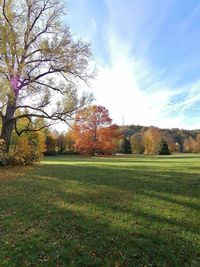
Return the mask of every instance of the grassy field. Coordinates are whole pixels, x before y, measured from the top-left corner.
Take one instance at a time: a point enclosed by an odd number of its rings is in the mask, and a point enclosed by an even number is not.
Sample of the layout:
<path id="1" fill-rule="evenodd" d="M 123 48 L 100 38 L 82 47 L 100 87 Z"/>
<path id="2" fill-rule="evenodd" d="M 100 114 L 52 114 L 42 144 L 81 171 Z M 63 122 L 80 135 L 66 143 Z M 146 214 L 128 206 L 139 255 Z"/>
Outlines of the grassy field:
<path id="1" fill-rule="evenodd" d="M 200 155 L 179 155 L 166 157 L 124 157 L 102 158 L 66 157 L 48 157 L 40 164 L 33 167 L 6 169 L 0 169 L 0 266 L 49 266 L 112 266 L 116 267 L 125 266 L 181 266 L 200 266 Z"/>

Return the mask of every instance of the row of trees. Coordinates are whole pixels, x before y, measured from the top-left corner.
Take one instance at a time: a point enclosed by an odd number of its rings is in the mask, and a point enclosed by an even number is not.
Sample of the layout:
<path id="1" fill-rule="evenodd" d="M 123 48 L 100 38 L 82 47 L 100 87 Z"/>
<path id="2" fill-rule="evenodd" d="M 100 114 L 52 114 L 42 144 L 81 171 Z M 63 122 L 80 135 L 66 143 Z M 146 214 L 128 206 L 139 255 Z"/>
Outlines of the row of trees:
<path id="1" fill-rule="evenodd" d="M 73 124 L 71 129 L 66 133 L 48 132 L 46 139 L 46 155 L 52 155 L 58 153 L 78 153 L 87 155 L 104 154 L 110 154 L 115 153 L 119 143 L 119 133 L 117 125 L 113 125 L 107 109 L 105 107 L 93 105 L 85 108 L 77 113 L 74 124 Z"/>
<path id="2" fill-rule="evenodd" d="M 65 132 L 60 133 L 54 130 L 52 131 L 48 130 L 47 132 L 46 130 L 45 143 L 45 155 L 52 156 L 58 154 L 74 154 L 76 153 L 74 149 L 74 141 L 72 138 L 72 133 L 71 131 Z"/>
<path id="3" fill-rule="evenodd" d="M 72 127 L 66 132 L 60 133 L 54 130 L 44 128 L 39 131 L 34 131 L 44 125 L 45 123 L 43 118 L 37 119 L 34 123 L 29 126 L 31 131 L 25 132 L 19 136 L 13 131 L 10 148 L 10 150 L 7 154 L 5 144 L 2 139 L 0 142 L 0 163 L 7 162 L 11 164 L 29 164 L 35 161 L 39 161 L 43 155 L 70 154 L 99 155 L 105 155 L 117 153 L 132 154 L 144 154 L 153 155 L 157 154 L 164 155 L 170 154 L 176 152 L 180 152 L 181 148 L 180 144 L 175 142 L 173 138 L 170 134 L 155 127 L 150 127 L 144 130 L 144 128 L 131 136 L 124 135 L 122 128 L 112 124 L 108 111 L 105 107 L 93 105 L 86 107 L 77 113 Z M 200 134 L 197 134 L 195 138 L 190 136 L 183 141 L 183 152 L 200 152 Z M 19 130 L 23 129 L 27 122 L 25 117 L 18 126 Z"/>
<path id="4" fill-rule="evenodd" d="M 24 132 L 19 137 L 14 131 L 11 140 L 10 149 L 8 153 L 6 153 L 6 149 L 5 142 L 1 141 L 0 148 L 1 153 L 0 158 L 1 163 L 6 162 L 13 164 L 29 164 L 40 159 L 43 154 L 50 155 L 69 153 L 76 153 L 88 155 L 103 154 L 110 154 L 115 153 L 119 142 L 119 134 L 118 127 L 112 124 L 112 120 L 109 116 L 108 110 L 103 106 L 89 106 L 83 109 L 76 114 L 75 120 L 70 130 L 66 133 L 60 133 L 44 128 L 39 131 L 36 131 L 40 126 L 45 124 L 44 119 L 42 118 L 36 120 L 33 124 L 29 125 L 30 129 L 28 132 Z M 25 117 L 18 126 L 19 130 L 24 128 L 27 122 Z"/>
<path id="5" fill-rule="evenodd" d="M 150 155 L 161 154 L 168 154 L 182 152 L 186 152 L 195 153 L 200 152 L 200 134 L 196 134 L 196 137 L 185 137 L 182 144 L 176 142 L 170 132 L 165 130 L 161 130 L 155 127 L 136 128 L 140 130 L 131 136 L 126 136 L 123 127 L 119 127 L 111 124 L 112 122 L 106 109 L 100 106 L 91 106 L 84 109 L 77 114 L 75 123 L 72 130 L 71 128 L 67 133 L 58 133 L 54 131 L 52 132 L 48 131 L 46 138 L 46 154 L 51 155 L 58 153 L 76 153 L 92 155 L 97 154 L 111 154 L 115 153 L 134 154 L 146 154 Z"/>
<path id="6" fill-rule="evenodd" d="M 200 130 L 187 130 L 175 128 L 171 128 L 173 129 L 159 129 L 162 133 L 165 138 L 167 137 L 167 140 L 170 146 L 171 142 L 175 148 L 175 144 L 177 145 L 179 149 L 177 150 L 180 152 L 186 152 L 184 142 L 189 139 L 196 139 L 198 134 L 200 134 Z M 156 128 L 154 127 L 149 127 L 137 125 L 127 125 L 123 126 L 120 126 L 120 130 L 123 135 L 129 137 L 133 136 L 133 135 L 138 133 L 143 135 L 144 131 L 145 132 L 151 128 Z"/>
<path id="7" fill-rule="evenodd" d="M 184 143 L 177 143 L 169 132 L 163 131 L 158 128 L 154 127 L 150 127 L 145 129 L 142 129 L 131 136 L 125 137 L 121 144 L 121 151 L 122 153 L 145 154 L 152 155 L 157 154 L 161 154 L 161 147 L 168 146 L 170 154 L 171 153 L 178 152 L 195 153 L 200 152 L 200 133 L 195 136 L 197 137 L 184 137 L 183 141 L 182 142 Z M 167 152 L 167 147 L 166 150 Z"/>
<path id="8" fill-rule="evenodd" d="M 194 138 L 190 136 L 190 137 L 185 139 L 184 142 L 183 147 L 183 151 L 187 153 L 196 153 L 200 152 L 200 134 L 199 134 L 195 137 L 197 138 Z"/>
<path id="9" fill-rule="evenodd" d="M 150 127 L 149 129 L 143 132 L 134 134 L 134 135 L 130 137 L 131 146 L 132 148 L 132 152 L 135 154 L 145 154 L 152 155 L 159 154 L 161 144 L 163 144 L 163 140 L 166 140 L 164 141 L 168 143 L 167 144 L 171 153 L 176 151 L 176 145 L 173 140 L 171 136 L 167 136 L 161 132 L 158 128 L 154 127 Z"/>

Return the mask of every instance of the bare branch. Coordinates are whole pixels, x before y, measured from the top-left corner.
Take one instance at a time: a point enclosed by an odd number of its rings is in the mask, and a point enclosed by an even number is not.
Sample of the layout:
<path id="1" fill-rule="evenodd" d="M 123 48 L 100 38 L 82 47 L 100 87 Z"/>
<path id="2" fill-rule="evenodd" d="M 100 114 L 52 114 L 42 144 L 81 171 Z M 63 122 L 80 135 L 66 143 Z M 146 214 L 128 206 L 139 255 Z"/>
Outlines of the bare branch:
<path id="1" fill-rule="evenodd" d="M 44 82 L 35 81 L 33 82 L 42 86 L 46 87 L 58 92 L 64 96 L 65 95 L 60 89 L 55 87 L 48 84 L 42 83 Z"/>
<path id="2" fill-rule="evenodd" d="M 31 132 L 38 132 L 46 128 L 48 128 L 54 124 L 50 123 L 49 123 L 42 126 L 38 128 L 31 128 L 31 125 L 35 123 L 31 121 L 30 117 L 27 116 L 26 118 L 28 119 L 28 123 L 26 127 L 27 128 L 25 128 L 20 131 L 17 128 L 17 120 L 15 123 L 15 131 L 19 137 L 22 133 L 26 132 L 24 133 Z"/>
<path id="3" fill-rule="evenodd" d="M 5 19 L 10 27 L 11 31 L 14 32 L 13 27 L 6 14 L 6 9 L 5 11 L 6 7 L 6 2 L 7 1 L 3 0 L 3 15 Z"/>

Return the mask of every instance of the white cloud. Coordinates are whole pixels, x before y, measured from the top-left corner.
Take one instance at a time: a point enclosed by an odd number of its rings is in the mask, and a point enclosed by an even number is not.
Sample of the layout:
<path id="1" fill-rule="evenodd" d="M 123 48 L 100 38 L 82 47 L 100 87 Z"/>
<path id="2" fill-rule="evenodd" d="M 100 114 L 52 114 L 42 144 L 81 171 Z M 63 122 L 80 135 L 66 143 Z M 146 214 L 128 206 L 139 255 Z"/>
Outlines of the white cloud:
<path id="1" fill-rule="evenodd" d="M 110 58 L 110 65 L 99 65 L 99 71 L 97 79 L 91 84 L 96 98 L 96 103 L 106 106 L 109 110 L 114 123 L 122 124 L 124 117 L 125 124 L 155 125 L 164 128 L 174 128 L 178 127 L 183 128 L 191 128 L 195 127 L 199 128 L 197 121 L 193 122 L 185 122 L 184 112 L 186 108 L 190 108 L 196 101 L 200 100 L 200 94 L 196 95 L 199 83 L 191 85 L 181 88 L 172 88 L 163 80 L 158 76 L 158 80 L 152 82 L 149 87 L 143 88 L 141 86 L 141 77 L 150 81 L 149 76 L 153 75 L 153 71 L 146 63 L 138 61 L 130 54 L 130 45 L 119 41 L 115 35 L 111 34 L 109 39 L 108 46 Z M 188 90 L 187 98 L 174 105 L 170 105 L 173 97 L 178 96 Z"/>
<path id="2" fill-rule="evenodd" d="M 77 15 L 73 19 L 79 33 L 88 40 L 93 40 L 94 36 L 102 31 L 103 35 L 106 47 L 101 48 L 107 50 L 109 57 L 106 64 L 96 63 L 99 70 L 97 78 L 91 84 L 97 104 L 103 105 L 109 109 L 111 117 L 115 123 L 122 124 L 123 116 L 126 124 L 154 125 L 164 128 L 180 127 L 181 128 L 200 128 L 200 119 L 188 120 L 189 115 L 185 113 L 200 101 L 200 81 L 180 88 L 174 87 L 172 84 L 182 78 L 183 73 L 182 69 L 178 70 L 171 74 L 170 78 L 165 76 L 165 70 L 155 70 L 147 60 L 149 50 L 152 44 L 161 30 L 164 23 L 167 19 L 169 13 L 174 4 L 173 0 L 161 2 L 156 0 L 149 1 L 143 1 L 143 4 L 136 1 L 128 0 L 125 5 L 123 1 L 115 0 L 106 0 L 108 15 L 108 19 L 105 23 L 107 28 L 99 30 L 105 24 L 97 25 L 93 17 L 89 16 L 85 17 L 83 13 L 85 2 L 79 0 L 81 8 L 76 13 L 81 16 L 77 22 Z M 191 16 L 187 19 L 182 27 L 184 32 L 199 13 L 199 9 L 196 9 Z M 97 56 L 99 51 L 96 51 Z"/>

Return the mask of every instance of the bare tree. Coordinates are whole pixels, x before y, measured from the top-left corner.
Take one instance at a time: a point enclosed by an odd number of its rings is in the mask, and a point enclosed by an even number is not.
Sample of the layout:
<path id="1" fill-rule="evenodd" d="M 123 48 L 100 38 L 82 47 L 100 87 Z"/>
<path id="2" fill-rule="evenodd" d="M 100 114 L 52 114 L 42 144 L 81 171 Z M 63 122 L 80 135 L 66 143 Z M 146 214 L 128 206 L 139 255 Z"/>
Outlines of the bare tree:
<path id="1" fill-rule="evenodd" d="M 4 139 L 8 150 L 12 133 L 14 129 L 20 136 L 21 132 L 32 130 L 31 126 L 36 118 L 45 118 L 47 125 L 43 125 L 43 127 L 47 126 L 54 122 L 59 120 L 67 122 L 70 117 L 80 108 L 91 100 L 91 96 L 87 94 L 78 94 L 77 89 L 81 81 L 87 82 L 94 74 L 90 67 L 91 52 L 89 44 L 73 38 L 70 33 L 69 28 L 63 24 L 64 6 L 62 0 L 0 0 L 0 89 L 0 115 L 2 122 L 1 136 L 0 139 Z M 18 121 L 26 117 L 28 122 L 26 128 L 20 131 L 17 129 Z"/>

